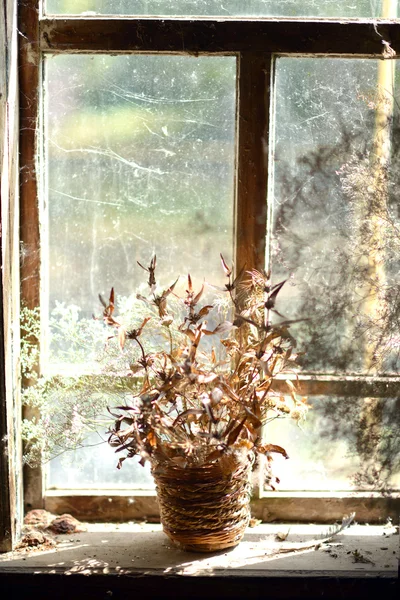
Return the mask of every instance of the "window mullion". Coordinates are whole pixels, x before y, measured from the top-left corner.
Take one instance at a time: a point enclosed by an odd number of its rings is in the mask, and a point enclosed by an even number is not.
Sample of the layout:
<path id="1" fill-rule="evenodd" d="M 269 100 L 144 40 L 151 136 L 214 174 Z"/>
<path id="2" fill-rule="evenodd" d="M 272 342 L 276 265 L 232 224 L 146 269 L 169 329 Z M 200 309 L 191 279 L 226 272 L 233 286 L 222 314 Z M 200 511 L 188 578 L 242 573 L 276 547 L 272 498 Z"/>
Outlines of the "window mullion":
<path id="1" fill-rule="evenodd" d="M 340 375 L 330 375 L 308 374 L 300 373 L 296 376 L 283 375 L 275 379 L 273 386 L 274 391 L 284 393 L 288 391 L 286 380 L 290 379 L 297 382 L 302 394 L 309 396 L 331 396 L 354 397 L 393 398 L 397 397 L 400 381 L 399 377 L 384 377 L 356 375 L 352 376 Z"/>
<path id="2" fill-rule="evenodd" d="M 238 142 L 235 241 L 236 245 L 235 254 L 237 272 L 244 267 L 248 269 L 254 268 L 265 269 L 265 245 L 267 221 L 267 191 L 268 167 L 269 122 L 271 54 L 240 53 L 238 59 L 238 109 L 237 136 Z"/>

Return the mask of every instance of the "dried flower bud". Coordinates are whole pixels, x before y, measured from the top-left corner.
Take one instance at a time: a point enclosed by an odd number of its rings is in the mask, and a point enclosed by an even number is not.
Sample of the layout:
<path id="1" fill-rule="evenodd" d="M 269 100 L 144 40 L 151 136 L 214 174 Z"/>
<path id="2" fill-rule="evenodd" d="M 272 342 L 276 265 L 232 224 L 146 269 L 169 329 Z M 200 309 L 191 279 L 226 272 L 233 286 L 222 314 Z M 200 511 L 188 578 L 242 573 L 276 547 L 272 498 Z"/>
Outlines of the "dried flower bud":
<path id="1" fill-rule="evenodd" d="M 221 389 L 217 387 L 211 391 L 210 395 L 212 403 L 215 404 L 219 403 L 222 399 L 223 397 L 223 393 Z"/>

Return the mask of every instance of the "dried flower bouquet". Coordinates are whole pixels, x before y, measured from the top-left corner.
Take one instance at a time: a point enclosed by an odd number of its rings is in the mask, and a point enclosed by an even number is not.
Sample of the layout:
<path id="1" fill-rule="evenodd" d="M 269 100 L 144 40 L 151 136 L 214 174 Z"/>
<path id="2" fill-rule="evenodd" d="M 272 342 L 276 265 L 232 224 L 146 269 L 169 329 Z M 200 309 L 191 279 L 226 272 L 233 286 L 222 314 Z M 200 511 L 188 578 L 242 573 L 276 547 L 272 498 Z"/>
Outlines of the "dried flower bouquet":
<path id="1" fill-rule="evenodd" d="M 109 433 L 109 444 L 126 455 L 120 458 L 118 468 L 126 458 L 139 455 L 141 464 L 149 460 L 157 488 L 164 531 L 177 543 L 187 549 L 209 551 L 236 545 L 241 538 L 249 519 L 250 473 L 257 455 L 265 455 L 266 482 L 273 487 L 274 481 L 270 467 L 272 452 L 288 457 L 282 446 L 265 443 L 261 428 L 274 419 L 288 414 L 297 419 L 304 417 L 308 407 L 306 398 L 297 395 L 294 383 L 287 381 L 288 395 L 274 391 L 274 382 L 278 376 L 295 372 L 296 362 L 293 339 L 288 330 L 289 324 L 275 308 L 276 299 L 285 281 L 272 286 L 269 274 L 254 270 L 234 276 L 221 255 L 221 262 L 228 282 L 218 296 L 225 295 L 230 305 L 230 315 L 210 329 L 206 319 L 210 319 L 214 304 L 200 305 L 205 285 L 195 291 L 189 274 L 185 298 L 179 299 L 174 293 L 178 279 L 166 290 L 158 292 L 156 280 L 156 256 L 147 268 L 138 263 L 148 273 L 149 297 L 138 296 L 148 307 L 149 313 L 136 328 L 128 329 L 115 314 L 115 297 L 113 288 L 107 302 L 101 297 L 104 323 L 114 330 L 110 338 L 116 337 L 123 352 L 129 355 L 135 346 L 140 350 L 138 357 L 130 362 L 128 375 L 139 382 L 139 388 L 126 405 L 109 409 L 116 421 Z M 159 344 L 160 350 L 146 351 L 147 342 L 152 346 Z M 271 321 L 274 314 L 281 320 L 275 324 Z"/>

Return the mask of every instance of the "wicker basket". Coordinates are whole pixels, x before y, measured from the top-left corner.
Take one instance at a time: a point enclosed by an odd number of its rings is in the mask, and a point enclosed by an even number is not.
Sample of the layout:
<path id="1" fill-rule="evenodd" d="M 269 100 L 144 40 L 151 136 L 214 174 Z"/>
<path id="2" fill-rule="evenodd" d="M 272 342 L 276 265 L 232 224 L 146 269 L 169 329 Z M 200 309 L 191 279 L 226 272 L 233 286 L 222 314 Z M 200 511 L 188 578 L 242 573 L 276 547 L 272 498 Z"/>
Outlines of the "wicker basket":
<path id="1" fill-rule="evenodd" d="M 180 467 L 164 461 L 152 461 L 152 471 L 156 484 L 162 524 L 165 533 L 178 547 L 189 551 L 210 552 L 236 546 L 242 538 L 250 517 L 250 474 L 254 455 L 250 453 L 243 457 L 233 453 L 209 465 Z"/>

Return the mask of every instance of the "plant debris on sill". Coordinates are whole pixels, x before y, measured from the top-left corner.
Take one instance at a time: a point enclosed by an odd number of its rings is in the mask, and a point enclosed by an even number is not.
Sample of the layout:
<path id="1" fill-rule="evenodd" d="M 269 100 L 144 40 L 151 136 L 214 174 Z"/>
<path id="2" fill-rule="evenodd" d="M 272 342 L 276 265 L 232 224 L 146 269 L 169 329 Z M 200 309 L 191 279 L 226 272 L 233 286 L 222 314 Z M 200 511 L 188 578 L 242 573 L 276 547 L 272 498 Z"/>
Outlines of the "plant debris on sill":
<path id="1" fill-rule="evenodd" d="M 349 516 L 345 515 L 343 516 L 341 524 L 330 527 L 323 535 L 302 543 L 296 543 L 286 542 L 290 529 L 285 533 L 279 531 L 276 535 L 276 541 L 282 542 L 282 546 L 278 549 L 276 553 L 286 553 L 312 549 L 317 550 L 321 548 L 324 544 L 329 544 L 333 539 L 337 535 L 350 527 L 354 520 L 355 514 L 353 511 Z"/>
<path id="2" fill-rule="evenodd" d="M 30 511 L 25 515 L 24 520 L 24 525 L 29 527 L 33 527 L 39 530 L 46 529 L 50 524 L 55 517 L 53 514 L 43 509 L 35 509 Z"/>
<path id="3" fill-rule="evenodd" d="M 278 532 L 275 537 L 276 539 L 276 541 L 285 541 L 287 538 L 289 534 L 290 530 L 290 528 L 286 531 L 288 532 Z"/>
<path id="4" fill-rule="evenodd" d="M 16 547 L 16 551 L 26 551 L 31 550 L 34 548 L 42 550 L 46 550 L 54 548 L 57 544 L 57 543 L 53 536 L 50 535 L 36 529 L 31 529 L 24 534 L 19 542 Z"/>
<path id="5" fill-rule="evenodd" d="M 254 518 L 256 517 L 251 517 L 248 526 L 249 528 L 253 528 L 256 527 L 262 523 L 262 520 L 260 519 Z"/>
<path id="6" fill-rule="evenodd" d="M 57 516 L 43 509 L 35 509 L 27 513 L 24 519 L 23 535 L 15 550 L 32 548 L 45 549 L 53 548 L 58 543 L 54 535 L 78 533 L 87 531 L 86 527 L 70 514 L 65 514 Z"/>
<path id="7" fill-rule="evenodd" d="M 397 534 L 399 531 L 399 526 L 395 525 L 394 526 L 392 520 L 389 516 L 386 523 L 384 526 L 383 536 L 386 537 L 390 537 Z"/>
<path id="8" fill-rule="evenodd" d="M 375 565 L 375 563 L 370 559 L 366 557 L 357 549 L 351 553 L 353 558 L 353 563 L 362 563 Z"/>
<path id="9" fill-rule="evenodd" d="M 55 518 L 50 524 L 48 528 L 51 531 L 57 534 L 66 534 L 77 533 L 82 532 L 88 530 L 76 519 L 68 514 L 64 514 Z"/>

